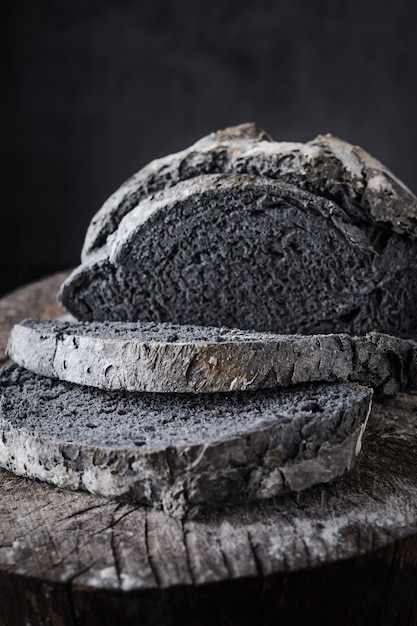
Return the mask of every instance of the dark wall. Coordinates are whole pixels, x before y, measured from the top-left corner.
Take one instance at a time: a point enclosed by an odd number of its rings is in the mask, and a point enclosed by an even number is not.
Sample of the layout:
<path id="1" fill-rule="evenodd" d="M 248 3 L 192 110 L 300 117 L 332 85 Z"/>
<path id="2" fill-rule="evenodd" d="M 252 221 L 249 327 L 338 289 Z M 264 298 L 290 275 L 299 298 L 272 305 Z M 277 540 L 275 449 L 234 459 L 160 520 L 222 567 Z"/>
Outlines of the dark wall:
<path id="1" fill-rule="evenodd" d="M 4 176 L 1 216 L 2 272 L 0 286 L 3 291 L 36 275 L 77 264 L 87 223 L 109 194 L 127 177 L 151 159 L 182 148 L 214 129 L 247 121 L 257 121 L 277 140 L 307 140 L 319 133 L 329 132 L 361 145 L 386 164 L 416 192 L 417 188 L 415 149 L 417 142 L 417 51 L 412 3 L 405 0 L 382 1 L 286 0 L 281 2 L 228 0 L 206 2 L 179 0 L 126 1 L 23 0 L 11 4 L 2 19 L 3 71 L 2 81 L 3 159 L 2 172 Z"/>

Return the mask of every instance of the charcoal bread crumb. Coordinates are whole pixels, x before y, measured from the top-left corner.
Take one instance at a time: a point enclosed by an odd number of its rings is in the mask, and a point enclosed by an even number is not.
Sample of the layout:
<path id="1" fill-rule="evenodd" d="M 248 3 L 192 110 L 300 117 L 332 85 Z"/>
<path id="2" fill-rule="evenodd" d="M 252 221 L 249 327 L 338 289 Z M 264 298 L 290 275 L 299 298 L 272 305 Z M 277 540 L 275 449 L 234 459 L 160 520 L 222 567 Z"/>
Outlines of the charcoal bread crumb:
<path id="1" fill-rule="evenodd" d="M 373 230 L 361 229 L 342 208 L 333 202 L 279 181 L 249 176 L 205 175 L 183 182 L 142 202 L 123 219 L 103 250 L 76 269 L 63 285 L 60 294 L 61 303 L 79 320 L 150 321 L 234 327 L 279 333 L 317 334 L 330 332 L 356 334 L 377 331 L 403 337 L 411 337 L 417 327 L 417 309 L 414 305 L 417 294 L 417 241 L 405 235 L 391 231 L 382 243 Z"/>
<path id="2" fill-rule="evenodd" d="M 13 364 L 0 372 L 0 466 L 20 475 L 47 481 L 60 486 L 165 508 L 168 513 L 178 517 L 196 514 L 200 509 L 271 497 L 290 490 L 299 491 L 317 483 L 331 480 L 351 467 L 360 449 L 361 438 L 369 414 L 372 392 L 363 386 L 342 384 L 303 386 L 294 390 L 216 394 L 173 394 L 108 392 L 42 377 Z"/>
<path id="3" fill-rule="evenodd" d="M 106 202 L 94 217 L 87 231 L 82 256 L 83 262 L 97 250 L 106 245 L 106 240 L 118 227 L 124 216 L 137 206 L 139 202 L 157 191 L 170 188 L 179 182 L 204 174 L 229 173 L 252 174 L 284 181 L 336 202 L 347 212 L 353 223 L 359 224 L 382 245 L 392 230 L 417 238 L 417 197 L 383 165 L 362 149 L 329 134 L 319 136 L 305 144 L 289 142 L 275 142 L 256 124 L 245 124 L 213 133 L 182 151 L 151 162 L 122 185 Z"/>
<path id="4" fill-rule="evenodd" d="M 233 329 L 147 322 L 95 322 L 73 323 L 54 320 L 24 320 L 13 328 L 9 341 L 8 355 L 20 365 L 36 373 L 66 381 L 105 389 L 156 392 L 190 392 L 199 393 L 278 388 L 311 382 L 356 382 L 374 387 L 379 395 L 394 395 L 404 388 L 417 389 L 417 343 L 374 332 L 358 337 L 345 334 L 315 335 L 278 335 Z"/>

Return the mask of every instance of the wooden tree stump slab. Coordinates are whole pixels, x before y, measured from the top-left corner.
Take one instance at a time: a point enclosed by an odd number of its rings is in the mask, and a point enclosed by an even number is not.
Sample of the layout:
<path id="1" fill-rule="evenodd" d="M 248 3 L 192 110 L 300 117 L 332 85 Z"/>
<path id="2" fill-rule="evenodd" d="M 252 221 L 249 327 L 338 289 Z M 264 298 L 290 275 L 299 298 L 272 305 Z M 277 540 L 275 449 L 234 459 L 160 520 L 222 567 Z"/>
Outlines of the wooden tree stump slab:
<path id="1" fill-rule="evenodd" d="M 417 624 L 417 395 L 403 394 L 374 407 L 364 439 L 362 451 L 354 470 L 330 484 L 315 487 L 296 495 L 288 495 L 271 501 L 217 511 L 195 520 L 181 522 L 155 510 L 120 503 L 84 493 L 67 491 L 0 471 L 0 625 L 29 624 L 75 625 L 140 624 L 223 624 L 227 625 L 310 624 Z M 17 291 L 0 301 L 0 349 L 2 355 L 11 326 L 25 317 L 58 316 L 63 312 L 55 303 L 56 292 L 65 275 L 60 274 Z"/>

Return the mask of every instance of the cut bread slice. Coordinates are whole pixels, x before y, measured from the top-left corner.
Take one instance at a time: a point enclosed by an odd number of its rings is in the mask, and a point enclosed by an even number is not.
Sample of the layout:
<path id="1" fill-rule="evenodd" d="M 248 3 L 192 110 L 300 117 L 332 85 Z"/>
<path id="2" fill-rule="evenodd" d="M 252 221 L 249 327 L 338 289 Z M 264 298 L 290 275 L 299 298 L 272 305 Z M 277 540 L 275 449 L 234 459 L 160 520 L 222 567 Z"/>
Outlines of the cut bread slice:
<path id="1" fill-rule="evenodd" d="M 372 391 L 365 387 L 345 384 L 306 386 L 293 390 L 220 394 L 159 394 L 108 392 L 42 377 L 13 364 L 0 372 L 0 466 L 22 476 L 41 479 L 62 487 L 85 490 L 108 497 L 125 499 L 158 507 L 177 517 L 195 513 L 202 509 L 275 496 L 290 490 L 299 491 L 318 483 L 330 481 L 351 467 L 360 449 L 361 439 L 370 410 Z"/>
<path id="2" fill-rule="evenodd" d="M 13 328 L 8 345 L 8 355 L 20 365 L 36 373 L 66 381 L 111 390 L 162 392 L 220 392 L 284 387 L 307 382 L 357 382 L 374 387 L 381 395 L 394 395 L 404 388 L 417 388 L 417 342 L 377 333 L 352 337 L 346 334 L 314 335 L 278 335 L 234 329 L 151 323 L 111 322 L 72 323 L 54 320 L 24 320 Z"/>
<path id="3" fill-rule="evenodd" d="M 125 216 L 104 249 L 73 272 L 63 285 L 60 294 L 62 304 L 78 319 L 88 321 L 96 320 L 151 321 L 234 327 L 280 333 L 314 333 L 345 332 L 356 334 L 377 331 L 399 336 L 411 337 L 417 326 L 417 240 L 393 232 L 385 239 L 384 230 L 360 228 L 351 217 L 335 203 L 287 184 L 260 177 L 228 175 L 205 175 L 178 184 L 143 201 Z"/>
<path id="4" fill-rule="evenodd" d="M 152 161 L 129 179 L 108 199 L 93 218 L 87 232 L 82 255 L 84 261 L 97 250 L 106 245 L 107 238 L 117 229 L 123 217 L 138 205 L 140 201 L 158 191 L 172 187 L 179 182 L 204 174 L 253 174 L 284 181 L 336 202 L 344 209 L 355 223 L 367 224 L 369 231 L 377 221 L 376 238 L 382 245 L 392 230 L 417 236 L 417 200 L 410 190 L 384 166 L 361 148 L 330 135 L 321 135 L 305 144 L 292 142 L 275 142 L 257 124 L 243 124 L 210 134 L 183 151 Z M 386 226 L 383 236 L 379 234 L 383 222 Z"/>

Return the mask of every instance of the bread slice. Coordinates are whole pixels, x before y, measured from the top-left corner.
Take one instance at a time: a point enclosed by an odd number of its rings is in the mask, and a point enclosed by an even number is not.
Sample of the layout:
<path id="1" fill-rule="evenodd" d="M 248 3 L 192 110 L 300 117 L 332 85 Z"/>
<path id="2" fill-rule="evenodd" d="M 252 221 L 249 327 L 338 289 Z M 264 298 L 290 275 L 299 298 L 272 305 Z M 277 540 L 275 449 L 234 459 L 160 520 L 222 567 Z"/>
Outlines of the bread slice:
<path id="1" fill-rule="evenodd" d="M 31 318 L 13 327 L 8 346 L 8 355 L 20 365 L 36 373 L 70 382 L 112 390 L 160 392 L 220 392 L 284 387 L 307 382 L 357 382 L 374 387 L 381 395 L 394 395 L 405 387 L 417 388 L 417 343 L 378 333 L 352 337 L 346 334 L 314 335 L 276 335 L 234 329 L 176 325 L 165 323 L 94 322 L 76 323 Z"/>
<path id="2" fill-rule="evenodd" d="M 260 177 L 228 175 L 205 175 L 178 184 L 143 201 L 125 216 L 104 249 L 74 271 L 64 284 L 60 293 L 61 303 L 78 319 L 88 321 L 96 320 L 149 321 L 234 327 L 279 333 L 338 333 L 363 334 L 373 330 L 399 336 L 411 337 L 417 326 L 417 240 L 395 232 L 385 238 L 385 229 L 359 227 L 353 218 L 333 202 L 287 184 Z"/>
<path id="3" fill-rule="evenodd" d="M 315 484 L 331 480 L 351 467 L 360 448 L 361 439 L 370 410 L 372 390 L 360 386 L 344 384 L 308 386 L 279 392 L 265 391 L 224 394 L 148 394 L 104 391 L 54 380 L 13 365 L 0 371 L 0 466 L 22 476 L 44 480 L 59 486 L 160 507 L 177 517 L 195 513 L 202 509 L 275 496 L 290 490 L 299 491 Z"/>
<path id="4" fill-rule="evenodd" d="M 392 230 L 415 237 L 417 230 L 417 198 L 388 169 L 361 148 L 330 135 L 321 135 L 305 144 L 292 142 L 275 142 L 257 124 L 243 124 L 210 134 L 183 151 L 153 161 L 138 172 L 122 185 L 105 203 L 92 220 L 86 235 L 82 256 L 84 261 L 97 250 L 106 245 L 107 238 L 116 230 L 124 216 L 137 206 L 140 201 L 158 191 L 172 187 L 179 182 L 204 174 L 251 174 L 281 180 L 336 202 L 346 211 L 354 223 L 365 224 L 370 231 L 375 227 L 375 244 L 383 245 Z"/>

